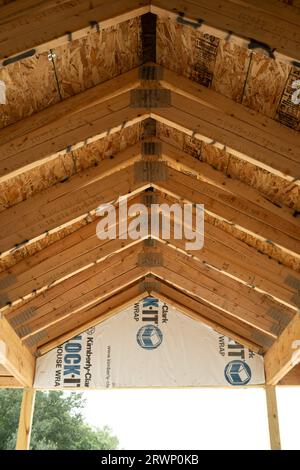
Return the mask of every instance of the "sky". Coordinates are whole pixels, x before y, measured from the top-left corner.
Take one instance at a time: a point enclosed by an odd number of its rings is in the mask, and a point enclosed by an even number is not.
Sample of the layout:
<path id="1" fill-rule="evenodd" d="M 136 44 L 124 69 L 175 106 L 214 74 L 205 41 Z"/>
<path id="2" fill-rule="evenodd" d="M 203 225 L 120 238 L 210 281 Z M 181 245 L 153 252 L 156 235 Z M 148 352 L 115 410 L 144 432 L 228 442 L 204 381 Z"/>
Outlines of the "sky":
<path id="1" fill-rule="evenodd" d="M 87 403 L 85 414 L 86 421 L 93 426 L 102 427 L 107 424 L 119 439 L 121 449 L 130 450 L 187 450 L 218 449 L 249 449 L 256 450 L 269 448 L 269 440 L 265 392 L 263 388 L 224 389 L 220 388 L 187 388 L 183 389 L 121 389 L 90 391 L 84 393 Z M 277 395 L 282 445 L 283 449 L 300 449 L 300 435 L 299 431 L 300 413 L 300 387 L 277 387 Z"/>

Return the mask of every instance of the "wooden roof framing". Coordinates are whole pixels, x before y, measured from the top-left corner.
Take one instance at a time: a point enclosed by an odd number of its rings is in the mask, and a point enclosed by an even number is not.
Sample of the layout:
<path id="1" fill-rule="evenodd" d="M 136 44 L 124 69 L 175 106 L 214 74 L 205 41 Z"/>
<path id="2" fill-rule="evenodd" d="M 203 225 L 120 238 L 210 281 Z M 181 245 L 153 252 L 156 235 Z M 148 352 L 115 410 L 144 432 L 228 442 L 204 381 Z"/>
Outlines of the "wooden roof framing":
<path id="1" fill-rule="evenodd" d="M 291 104 L 291 80 L 300 77 L 300 12 L 296 6 L 285 7 L 279 2 L 248 0 L 237 1 L 177 0 L 171 3 L 166 0 L 115 2 L 100 0 L 89 2 L 24 0 L 20 12 L 18 0 L 0 6 L 0 77 L 7 85 L 7 105 L 0 105 L 0 208 L 0 386 L 30 386 L 33 380 L 35 357 L 48 351 L 85 329 L 102 321 L 149 293 L 169 302 L 187 315 L 205 323 L 265 356 L 266 377 L 269 384 L 300 384 L 298 369 L 299 351 L 300 271 L 300 110 Z M 97 222 L 96 209 L 102 203 L 117 203 L 119 196 L 128 196 L 129 206 L 149 199 L 158 203 L 202 203 L 205 207 L 205 243 L 202 250 L 189 251 L 182 240 L 157 238 L 150 240 L 99 240 L 96 235 Z M 157 162 L 158 173 L 144 173 L 140 162 Z M 157 155 L 147 156 L 147 143 L 151 143 Z M 175 217 L 166 213 L 172 226 Z"/>

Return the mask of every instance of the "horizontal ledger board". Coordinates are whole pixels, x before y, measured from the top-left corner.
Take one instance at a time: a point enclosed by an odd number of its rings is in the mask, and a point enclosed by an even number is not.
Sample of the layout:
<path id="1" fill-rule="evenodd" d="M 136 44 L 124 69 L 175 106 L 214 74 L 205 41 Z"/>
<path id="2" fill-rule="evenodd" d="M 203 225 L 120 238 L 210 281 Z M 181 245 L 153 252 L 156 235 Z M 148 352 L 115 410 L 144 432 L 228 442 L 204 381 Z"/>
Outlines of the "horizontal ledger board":
<path id="1" fill-rule="evenodd" d="M 146 297 L 117 315 L 86 331 L 37 359 L 35 387 L 40 389 L 93 388 L 178 387 L 219 386 L 235 386 L 256 385 L 265 383 L 263 358 L 250 350 L 195 320 L 186 316 L 171 306 L 153 297 Z"/>

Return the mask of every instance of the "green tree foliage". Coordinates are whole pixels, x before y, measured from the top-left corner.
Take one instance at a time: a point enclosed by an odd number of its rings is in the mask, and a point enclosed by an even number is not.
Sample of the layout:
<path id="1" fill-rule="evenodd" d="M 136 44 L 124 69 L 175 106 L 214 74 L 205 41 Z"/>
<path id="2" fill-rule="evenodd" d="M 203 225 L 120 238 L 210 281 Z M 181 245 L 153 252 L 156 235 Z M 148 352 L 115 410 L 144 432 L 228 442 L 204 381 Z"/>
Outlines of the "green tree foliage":
<path id="1" fill-rule="evenodd" d="M 112 450 L 117 448 L 118 444 L 118 439 L 112 435 L 110 429 L 106 427 L 102 429 L 94 428 L 85 423 L 82 414 L 82 410 L 85 406 L 85 401 L 80 393 L 75 393 L 65 394 L 60 391 L 52 391 L 48 392 L 37 392 L 31 439 L 31 449 L 36 450 L 59 450 L 63 449 L 74 450 Z M 4 389 L 0 391 L 0 450 L 13 449 L 15 448 L 20 406 L 22 397 L 22 391 L 15 389 Z"/>

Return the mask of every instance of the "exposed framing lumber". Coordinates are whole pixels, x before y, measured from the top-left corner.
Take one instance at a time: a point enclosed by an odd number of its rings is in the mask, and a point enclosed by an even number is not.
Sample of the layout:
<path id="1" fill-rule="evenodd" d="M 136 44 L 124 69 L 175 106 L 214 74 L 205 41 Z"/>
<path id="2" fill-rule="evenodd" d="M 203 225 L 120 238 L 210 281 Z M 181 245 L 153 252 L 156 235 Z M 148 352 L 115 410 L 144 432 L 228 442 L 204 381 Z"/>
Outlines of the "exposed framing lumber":
<path id="1" fill-rule="evenodd" d="M 118 253 L 131 244 L 130 240 L 118 241 L 99 240 L 96 235 L 98 219 L 83 227 L 74 233 L 39 252 L 29 258 L 22 261 L 8 270 L 0 274 L 1 295 L 10 301 L 12 307 L 20 298 L 24 298 L 50 285 L 56 284 L 94 263 L 104 259 L 113 252 Z M 288 277 L 300 282 L 300 276 L 295 272 L 287 268 L 282 267 L 277 276 L 278 265 L 275 261 L 271 260 L 265 255 L 257 253 L 254 249 L 248 255 L 248 248 L 242 241 L 237 247 L 237 251 L 223 245 L 223 232 L 220 232 L 220 241 L 214 240 L 211 224 L 205 224 L 205 246 L 200 250 L 186 252 L 204 263 L 219 270 L 223 275 L 228 275 L 245 284 L 253 286 L 259 290 L 272 296 L 287 306 L 297 309 L 292 300 L 297 293 L 297 288 L 289 286 L 285 282 Z M 168 203 L 170 205 L 177 201 L 157 192 L 155 197 L 158 204 Z M 166 243 L 174 246 L 185 252 L 185 240 L 174 240 L 172 236 Z M 141 201 L 142 195 L 137 195 L 128 201 L 128 207 Z M 246 248 L 245 258 L 241 258 L 244 244 Z M 257 258 L 256 270 L 251 264 Z M 171 220 L 171 234 L 173 229 L 173 220 Z M 3 306 L 2 310 L 7 310 L 9 306 Z M 118 220 L 115 228 L 119 229 Z"/>
<path id="2" fill-rule="evenodd" d="M 168 172 L 168 179 L 157 184 L 154 182 L 153 186 L 181 200 L 196 204 L 204 204 L 206 212 L 221 220 L 225 220 L 232 224 L 236 225 L 239 230 L 250 234 L 263 241 L 269 240 L 283 249 L 295 256 L 300 258 L 300 223 L 296 219 L 289 222 L 283 219 L 276 219 L 272 213 L 265 211 L 251 202 L 247 203 L 242 200 L 238 195 L 229 194 L 225 191 L 212 185 L 197 180 L 174 169 L 170 168 Z"/>
<path id="3" fill-rule="evenodd" d="M 275 18 L 272 12 L 262 10 L 254 5 L 247 5 L 247 7 L 240 2 L 224 0 L 220 1 L 200 0 L 175 0 L 171 3 L 167 0 L 155 0 L 151 2 L 151 12 L 161 16 L 168 16 L 180 23 L 187 24 L 205 33 L 212 34 L 220 38 L 229 40 L 243 47 L 248 47 L 250 37 L 267 45 L 275 58 L 290 63 L 293 59 L 300 60 L 300 38 L 299 24 L 291 23 L 286 19 L 286 15 L 278 16 L 278 11 L 284 10 L 285 5 L 277 6 Z M 298 10 L 292 7 L 291 11 Z"/>
<path id="4" fill-rule="evenodd" d="M 10 305 L 2 306 L 2 310 L 12 307 L 21 299 L 25 299 L 31 295 L 56 284 L 102 260 L 114 253 L 118 253 L 135 242 L 130 239 L 122 240 L 100 240 L 97 235 L 97 225 L 100 219 L 96 220 L 84 226 L 77 231 L 51 245 L 32 256 L 22 261 L 7 271 L 0 274 L 0 284 L 7 287 L 0 288 L 1 295 L 9 301 Z M 138 202 L 138 197 L 134 197 L 130 204 L 134 204 Z M 119 218 L 117 218 L 116 230 L 119 230 Z M 123 215 L 120 221 L 124 222 Z"/>
<path id="5" fill-rule="evenodd" d="M 279 381 L 278 386 L 300 386 L 300 364 L 299 364 L 295 366 Z"/>
<path id="6" fill-rule="evenodd" d="M 297 132 L 284 126 L 278 122 L 224 96 L 196 82 L 174 72 L 162 66 L 162 77 L 160 84 L 174 93 L 191 100 L 195 101 L 200 114 L 203 109 L 210 113 L 204 117 L 210 122 L 217 122 L 226 129 L 231 130 L 233 133 L 244 136 L 251 141 L 260 144 L 262 147 L 273 151 L 289 160 L 299 163 L 299 150 L 300 146 Z M 275 158 L 271 161 L 271 168 L 277 168 Z M 214 120 L 210 119 L 212 111 L 214 115 Z M 261 164 L 258 160 L 257 165 Z"/>
<path id="7" fill-rule="evenodd" d="M 300 59 L 299 53 L 300 45 L 296 38 L 300 36 L 297 20 L 297 8 L 284 6 L 278 3 L 271 8 L 265 1 L 263 5 L 255 0 L 247 2 L 218 1 L 210 2 L 206 0 L 176 0 L 171 3 L 167 0 L 142 1 L 130 0 L 125 3 L 120 0 L 112 2 L 101 0 L 94 0 L 92 10 L 87 1 L 79 1 L 73 2 L 60 0 L 59 2 L 48 1 L 46 5 L 42 5 L 26 0 L 23 12 L 19 11 L 14 4 L 1 7 L 1 25 L 4 33 L 0 37 L 1 50 L 0 65 L 5 57 L 15 56 L 23 52 L 40 53 L 55 47 L 65 44 L 70 40 L 78 39 L 100 28 L 106 28 L 148 12 L 164 16 L 168 16 L 177 21 L 189 24 L 205 33 L 211 34 L 244 47 L 249 47 L 249 37 L 268 45 L 275 58 L 289 63 L 294 59 Z M 46 29 L 45 24 L 49 25 Z"/>
<path id="8" fill-rule="evenodd" d="M 194 157 L 187 152 L 165 142 L 160 141 L 161 146 L 162 158 L 167 161 L 170 166 L 175 169 L 184 173 L 191 174 L 199 180 L 217 187 L 232 195 L 238 194 L 239 198 L 263 209 L 280 219 L 284 219 L 292 224 L 297 225 L 293 216 L 293 210 L 285 206 L 280 207 L 274 204 L 256 189 L 245 183 L 237 179 L 231 178 L 221 171 L 214 168 L 209 164 Z"/>
<path id="9" fill-rule="evenodd" d="M 256 292 L 238 283 L 232 279 L 223 277 L 215 271 L 203 265 L 190 257 L 183 254 L 177 251 L 174 253 L 172 249 L 165 247 L 162 249 L 164 262 L 162 266 L 156 266 L 152 267 L 150 272 L 172 284 L 177 288 L 202 299 L 212 306 L 222 310 L 234 318 L 238 318 L 253 327 L 257 328 L 269 336 L 269 346 L 273 342 L 277 335 L 274 331 L 282 330 L 278 321 L 267 315 L 268 309 L 272 306 L 268 297 L 252 295 Z M 280 306 L 278 310 L 285 314 L 285 307 Z M 201 283 L 197 281 L 201 279 Z"/>
<path id="10" fill-rule="evenodd" d="M 20 339 L 3 315 L 0 318 L 0 362 L 12 376 L 24 386 L 31 387 L 33 383 L 35 368 L 35 359 L 26 347 L 22 343 Z"/>
<path id="11" fill-rule="evenodd" d="M 0 389 L 3 388 L 23 388 L 23 387 L 14 377 L 10 376 L 0 376 Z"/>
<path id="12" fill-rule="evenodd" d="M 298 313 L 292 320 L 270 349 L 269 349 L 265 355 L 265 360 L 266 382 L 269 385 L 275 385 L 279 383 L 292 369 L 295 366 L 300 363 L 300 314 Z"/>
<path id="13" fill-rule="evenodd" d="M 0 65 L 3 65 L 3 59 L 34 49 L 34 53 L 41 53 L 67 43 L 71 40 L 79 39 L 99 29 L 107 28 L 149 12 L 150 8 L 147 1 L 141 0 L 129 0 L 125 3 L 121 0 L 108 1 L 104 0 L 93 0 L 93 7 L 90 6 L 90 2 L 81 0 L 73 1 L 48 2 L 43 7 L 27 0 L 22 14 L 13 4 L 1 8 L 1 27 L 0 42 L 1 46 Z"/>
<path id="14" fill-rule="evenodd" d="M 39 144 L 34 145 L 34 133 L 30 132 L 31 135 L 18 140 L 19 151 L 14 148 L 15 143 L 3 144 L 6 148 L 2 150 L 0 145 L 1 158 L 0 163 L 0 183 L 21 173 L 53 159 L 57 156 L 79 148 L 112 134 L 139 122 L 148 117 L 146 113 L 140 114 L 136 109 L 129 107 L 129 101 L 130 97 L 129 93 L 125 93 L 119 101 L 119 98 L 114 98 L 105 102 L 96 113 L 84 111 L 84 116 L 67 117 L 62 125 L 63 134 L 60 134 L 59 128 L 55 129 L 55 124 L 52 125 L 51 133 L 57 131 L 57 135 Z M 70 131 L 65 132 L 70 126 L 74 126 Z M 27 145 L 24 143 L 28 137 Z M 95 114 L 101 114 L 99 118 Z M 76 118 L 77 123 L 73 123 Z M 42 133 L 45 128 L 41 128 Z M 40 137 L 36 136 L 37 141 Z"/>
<path id="15" fill-rule="evenodd" d="M 34 409 L 35 397 L 36 391 L 33 389 L 24 388 L 20 414 L 18 431 L 17 435 L 16 450 L 29 450 L 30 446 L 30 438 L 31 434 L 32 424 Z"/>
<path id="16" fill-rule="evenodd" d="M 280 431 L 279 425 L 277 405 L 276 394 L 276 388 L 273 386 L 267 386 L 265 387 L 267 406 L 268 414 L 269 434 L 270 440 L 271 450 L 281 450 Z"/>
<path id="17" fill-rule="evenodd" d="M 213 328 L 217 331 L 228 336 L 253 350 L 254 352 L 261 353 L 263 349 L 252 341 L 243 337 L 227 328 L 220 325 L 213 318 L 221 318 L 217 311 L 195 299 L 192 299 L 184 294 L 176 291 L 174 288 L 161 283 L 161 287 L 158 292 L 152 290 L 150 295 L 155 295 L 163 300 L 168 301 L 173 305 L 178 308 L 184 313 L 196 320 L 204 323 Z M 114 300 L 118 295 L 107 301 L 102 302 L 96 307 L 88 310 L 83 313 L 85 319 L 89 319 L 87 323 L 57 338 L 51 340 L 47 343 L 39 347 L 38 354 L 42 355 L 90 327 L 96 325 L 122 310 L 122 309 L 144 297 L 146 293 L 140 294 L 138 296 L 108 312 L 106 311 L 107 305 L 111 305 Z M 131 291 L 136 293 L 141 290 L 137 284 L 135 287 L 130 288 L 128 292 Z M 90 318 L 98 311 L 98 316 L 90 321 Z M 168 297 L 171 291 L 172 297 Z M 57 327 L 54 331 L 60 331 Z M 186 302 L 188 307 L 184 306 Z M 125 292 L 121 295 L 125 296 Z"/>
<path id="18" fill-rule="evenodd" d="M 48 329 L 48 342 L 39 342 L 34 349 L 37 350 L 37 355 L 42 355 L 54 348 L 60 345 L 91 327 L 96 325 L 116 314 L 128 306 L 142 299 L 145 295 L 145 293 L 141 293 L 138 282 L 123 291 L 106 300 L 76 316 L 76 320 L 72 319 L 72 322 L 68 321 L 65 322 L 66 328 L 62 332 L 62 325 L 55 325 Z"/>
<path id="19" fill-rule="evenodd" d="M 269 119 L 204 87 L 165 69 L 162 84 L 172 92 L 172 107 L 152 110 L 148 108 L 130 108 L 130 90 L 139 86 L 138 67 L 67 100 L 59 103 L 5 129 L 0 130 L 0 182 L 22 172 L 52 159 L 58 155 L 80 147 L 142 120 L 150 116 L 189 135 L 222 149 L 241 159 L 263 168 L 281 177 L 299 184 L 300 167 L 299 154 L 296 133 Z"/>
<path id="20" fill-rule="evenodd" d="M 90 212 L 95 211 L 99 205 L 107 203 L 114 203 L 119 197 L 129 194 L 133 195 L 150 186 L 148 182 L 144 184 L 135 181 L 133 165 L 117 172 L 112 180 L 111 174 L 101 179 L 101 186 L 98 180 L 92 181 L 91 184 L 81 185 L 75 190 L 62 195 L 56 199 L 52 199 L 55 189 L 51 188 L 49 191 L 42 194 L 38 194 L 27 200 L 7 210 L 7 222 L 1 231 L 0 242 L 0 252 L 4 253 L 17 245 L 31 242 L 48 233 L 52 233 L 65 226 L 70 225 L 75 222 L 86 217 Z M 72 182 L 80 182 L 80 176 L 75 176 Z M 51 199 L 47 198 L 50 194 Z M 113 161 L 117 162 L 117 158 Z"/>
<path id="21" fill-rule="evenodd" d="M 145 268 L 137 267 L 137 256 L 141 249 L 141 241 L 133 243 L 130 239 L 128 244 L 122 251 L 109 257 L 51 288 L 9 313 L 7 317 L 24 341 L 33 336 L 38 332 L 46 330 L 48 326 L 61 322 L 66 318 L 71 318 L 75 314 L 88 308 L 134 281 L 147 272 Z M 211 268 L 196 258 L 174 250 L 171 245 L 160 243 L 156 250 L 162 251 L 165 266 L 149 269 L 151 271 L 189 293 L 203 299 L 215 308 L 219 308 L 232 318 L 237 319 L 252 327 L 257 328 L 267 336 L 265 345 L 270 344 L 283 329 L 285 324 L 291 319 L 294 312 L 286 307 L 277 303 L 270 297 L 262 294 Z M 112 240 L 107 243 L 113 253 L 113 246 L 120 247 L 120 240 Z M 268 313 L 273 309 L 278 313 L 278 319 Z M 196 282 L 197 278 L 201 278 L 201 286 Z M 30 317 L 26 314 L 30 311 Z"/>
<path id="22" fill-rule="evenodd" d="M 240 242 L 240 246 L 233 248 L 226 245 L 226 240 L 223 239 L 224 230 L 218 238 L 218 229 L 207 222 L 205 225 L 205 238 L 204 247 L 199 250 L 187 250 L 185 244 L 185 240 L 176 240 L 173 236 L 168 240 L 164 240 L 165 243 L 174 247 L 200 261 L 211 268 L 215 269 L 224 275 L 231 277 L 241 283 L 251 287 L 260 292 L 271 296 L 276 300 L 298 312 L 297 301 L 298 290 L 296 286 L 300 279 L 299 274 L 288 268 L 283 267 L 282 271 L 278 270 L 278 263 L 261 253 L 259 253 L 253 248 L 248 252 L 248 247 L 244 242 Z M 156 197 L 159 203 L 167 202 L 170 206 L 174 201 L 167 198 Z M 172 217 L 170 222 L 171 230 L 173 234 L 173 219 Z M 289 280 L 294 282 L 295 286 L 288 285 Z M 165 219 L 169 220 L 169 214 L 165 214 Z M 216 233 L 210 229 L 217 229 Z M 194 224 L 192 229 L 196 230 Z"/>
<path id="23" fill-rule="evenodd" d="M 6 221 L 1 231 L 0 250 L 4 252 L 25 241 L 27 242 L 61 227 L 87 215 L 89 211 L 94 210 L 102 202 L 112 202 L 120 196 L 147 188 L 151 182 L 143 184 L 135 182 L 133 173 L 132 164 L 140 158 L 140 150 L 138 145 L 119 154 L 114 160 L 104 160 L 97 168 L 93 168 L 72 177 L 64 185 L 58 184 L 6 210 Z M 243 193 L 237 197 L 233 192 L 223 188 L 218 181 L 223 178 L 217 176 L 213 184 L 202 180 L 198 180 L 173 168 L 182 167 L 178 162 L 178 153 L 170 151 L 172 156 L 167 158 L 170 167 L 168 180 L 151 185 L 180 199 L 195 203 L 204 203 L 207 212 L 220 219 L 233 223 L 241 230 L 264 241 L 269 240 L 296 256 L 300 256 L 300 222 L 285 211 L 278 208 L 273 208 L 260 198 L 253 202 L 249 200 L 249 195 L 243 200 Z M 182 154 L 183 160 L 188 161 L 187 166 L 192 166 L 192 159 Z M 202 170 L 202 166 L 195 163 L 193 172 Z M 110 177 L 114 172 L 116 173 L 113 184 Z M 101 178 L 101 193 L 98 182 Z M 52 217 L 55 212 L 55 221 Z"/>
<path id="24" fill-rule="evenodd" d="M 109 297 L 131 284 L 145 274 L 145 269 L 137 266 L 137 250 L 134 248 L 126 250 L 121 258 L 115 255 L 111 257 L 116 259 L 110 265 L 104 261 L 97 266 L 99 272 L 92 276 L 93 272 L 87 273 L 91 276 L 79 283 L 81 276 L 75 276 L 71 283 L 66 282 L 61 284 L 62 289 L 56 289 L 46 291 L 44 296 L 40 296 L 23 307 L 14 312 L 11 321 L 18 321 L 18 316 L 25 317 L 25 312 L 31 309 L 33 313 L 29 318 L 25 318 L 17 323 L 16 331 L 24 341 L 33 337 L 40 331 L 46 332 L 50 326 L 60 322 L 64 327 L 64 320 L 68 318 L 72 318 L 83 311 L 94 306 L 104 299 Z"/>
<path id="25" fill-rule="evenodd" d="M 205 304 L 195 297 L 193 297 L 175 288 L 170 284 L 164 282 L 160 282 L 159 289 L 151 291 L 151 295 L 156 295 L 157 297 L 178 309 L 188 316 L 209 326 L 219 333 L 223 334 L 248 347 L 256 353 L 261 353 L 264 348 L 251 340 L 251 330 L 247 325 L 247 328 L 240 322 L 236 319 L 233 321 L 223 312 Z M 156 279 L 154 276 L 152 279 Z"/>
<path id="26" fill-rule="evenodd" d="M 168 108 L 151 110 L 151 117 L 163 123 L 199 140 L 225 151 L 240 159 L 262 168 L 282 178 L 299 185 L 300 165 L 299 154 L 297 160 L 299 161 L 292 160 L 257 143 L 253 137 L 251 140 L 243 135 L 239 129 L 239 133 L 233 133 L 233 127 L 225 127 L 224 116 L 220 113 L 201 106 L 190 99 L 181 96 L 177 94 L 172 93 L 172 107 Z M 264 136 L 269 140 L 269 136 Z"/>

